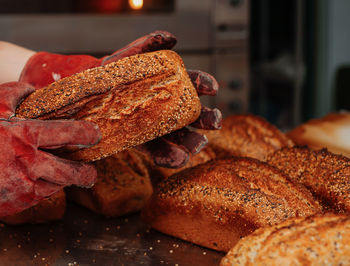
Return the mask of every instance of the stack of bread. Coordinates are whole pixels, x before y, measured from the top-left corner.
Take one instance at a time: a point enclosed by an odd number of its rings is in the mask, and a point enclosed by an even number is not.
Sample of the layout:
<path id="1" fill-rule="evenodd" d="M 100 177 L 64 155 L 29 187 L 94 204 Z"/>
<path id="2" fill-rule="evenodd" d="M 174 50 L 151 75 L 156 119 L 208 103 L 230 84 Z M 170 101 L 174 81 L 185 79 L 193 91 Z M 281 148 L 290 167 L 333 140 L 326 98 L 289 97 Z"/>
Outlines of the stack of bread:
<path id="1" fill-rule="evenodd" d="M 165 179 L 156 187 L 151 199 L 143 210 L 142 216 L 153 228 L 170 235 L 213 249 L 226 252 L 235 247 L 223 261 L 223 265 L 238 265 L 236 258 L 244 265 L 268 265 L 278 257 L 275 264 L 298 265 L 318 265 L 320 261 L 331 263 L 337 262 L 347 264 L 350 253 L 345 244 L 350 238 L 349 234 L 340 232 L 349 228 L 350 159 L 342 155 L 329 152 L 325 148 L 313 150 L 306 146 L 302 147 L 295 145 L 293 140 L 263 119 L 252 115 L 236 115 L 224 118 L 222 130 L 207 133 L 210 148 L 215 151 L 216 158 L 210 161 L 182 171 Z M 274 239 L 275 233 L 288 235 L 288 240 Z M 326 236 L 320 242 L 314 237 L 318 234 Z M 273 259 L 266 262 L 258 256 Z M 295 226 L 300 222 L 304 227 Z M 247 259 L 248 256 L 260 259 Z M 254 255 L 246 255 L 248 251 Z M 305 255 L 304 261 L 301 254 Z"/>
<path id="2" fill-rule="evenodd" d="M 70 118 L 87 120 L 99 124 L 103 137 L 101 143 L 91 148 L 65 151 L 68 158 L 94 162 L 99 176 L 96 185 L 91 189 L 69 188 L 66 193 L 70 199 L 100 214 L 108 216 L 118 216 L 142 210 L 142 217 L 151 227 L 162 232 L 205 247 L 226 252 L 233 248 L 222 261 L 222 265 L 249 264 L 260 263 L 266 265 L 273 261 L 303 263 L 300 253 L 307 258 L 307 262 L 316 262 L 321 258 L 331 262 L 349 263 L 343 257 L 350 252 L 344 246 L 350 235 L 341 231 L 349 228 L 350 196 L 350 158 L 332 153 L 325 149 L 329 143 L 333 144 L 331 137 L 320 139 L 321 145 L 315 145 L 315 138 L 310 138 L 310 134 L 299 134 L 307 128 L 313 136 L 321 130 L 320 124 L 306 124 L 286 135 L 262 118 L 252 115 L 234 115 L 224 119 L 222 129 L 218 131 L 205 132 L 209 140 L 209 145 L 199 153 L 191 157 L 187 165 L 180 169 L 166 169 L 155 166 L 148 157 L 132 147 L 183 127 L 196 120 L 200 112 L 200 102 L 179 57 L 171 51 L 162 51 L 126 58 L 113 64 L 90 70 L 62 80 L 32 94 L 21 104 L 16 113 L 18 117 L 42 119 Z M 62 217 L 65 205 L 65 193 L 61 191 L 45 201 L 22 213 L 1 219 L 9 223 L 42 222 Z M 307 243 L 307 251 L 302 251 L 300 243 Z M 324 236 L 321 241 L 314 241 L 318 234 Z M 47 208 L 55 210 L 55 215 L 50 215 Z M 339 153 L 342 147 L 337 146 L 333 151 Z M 299 147 L 293 143 L 307 145 L 311 147 Z M 334 245 L 328 249 L 329 255 L 325 250 L 326 245 Z M 334 213 L 325 215 L 325 211 Z"/>

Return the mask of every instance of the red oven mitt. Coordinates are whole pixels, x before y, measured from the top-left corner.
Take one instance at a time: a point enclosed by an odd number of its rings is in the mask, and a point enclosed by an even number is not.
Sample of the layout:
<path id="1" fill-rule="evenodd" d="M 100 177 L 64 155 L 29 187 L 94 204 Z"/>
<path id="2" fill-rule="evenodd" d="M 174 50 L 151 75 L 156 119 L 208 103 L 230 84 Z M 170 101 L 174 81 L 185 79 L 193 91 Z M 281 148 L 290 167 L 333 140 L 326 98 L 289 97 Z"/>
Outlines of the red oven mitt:
<path id="1" fill-rule="evenodd" d="M 20 81 L 30 83 L 37 89 L 45 86 L 60 79 L 82 71 L 86 69 L 103 65 L 117 61 L 122 58 L 133 55 L 148 52 L 164 49 L 171 49 L 176 43 L 176 37 L 165 31 L 156 31 L 140 38 L 113 53 L 114 54 L 98 59 L 88 55 L 63 55 L 44 52 L 39 52 L 35 54 L 29 59 L 20 76 Z M 163 137 L 141 146 L 138 148 L 150 154 L 156 164 L 164 167 L 175 168 L 183 166 L 187 161 L 190 153 L 194 154 L 199 152 L 207 143 L 207 137 L 186 128 L 180 130 L 172 133 L 168 136 Z M 218 83 L 212 76 L 207 73 L 196 70 L 188 70 L 189 75 L 199 95 L 215 95 L 218 90 Z M 194 122 L 191 126 L 196 128 L 207 129 L 219 129 L 221 126 L 221 112 L 217 109 L 212 109 L 203 106 L 201 114 L 198 120 Z"/>
<path id="2" fill-rule="evenodd" d="M 95 124 L 85 121 L 77 121 L 61 120 L 51 121 L 29 120 L 20 120 L 16 118 L 12 118 L 16 107 L 20 100 L 35 90 L 33 87 L 28 84 L 13 82 L 0 85 L 0 145 L 1 149 L 0 156 L 0 217 L 17 213 L 34 205 L 42 199 L 51 195 L 66 186 L 74 184 L 79 186 L 88 187 L 93 185 L 97 177 L 97 173 L 95 169 L 92 165 L 71 161 L 56 157 L 41 149 L 50 149 L 70 145 L 81 147 L 87 147 L 98 143 L 101 137 L 100 133 Z"/>

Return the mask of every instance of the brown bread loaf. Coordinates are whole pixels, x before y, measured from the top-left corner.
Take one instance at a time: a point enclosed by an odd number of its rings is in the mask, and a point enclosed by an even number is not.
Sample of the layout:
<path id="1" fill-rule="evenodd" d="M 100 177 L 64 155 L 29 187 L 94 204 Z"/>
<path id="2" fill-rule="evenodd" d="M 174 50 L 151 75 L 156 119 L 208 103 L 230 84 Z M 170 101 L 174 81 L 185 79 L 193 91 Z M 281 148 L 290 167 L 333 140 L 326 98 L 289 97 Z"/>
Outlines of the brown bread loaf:
<path id="1" fill-rule="evenodd" d="M 102 134 L 102 139 L 100 143 L 92 147 L 75 151 L 71 157 L 72 159 L 90 161 L 101 159 L 130 147 L 138 145 L 183 127 L 195 121 L 200 114 L 201 106 L 196 90 L 193 86 L 184 66 L 181 57 L 169 49 L 127 57 L 102 67 L 92 68 L 53 83 L 42 89 L 36 91 L 26 98 L 16 110 L 16 116 L 22 118 L 49 119 L 71 119 L 92 121 L 98 125 Z"/>
<path id="2" fill-rule="evenodd" d="M 283 265 L 346 265 L 350 265 L 350 247 L 348 244 L 350 240 L 350 216 L 331 214 L 320 215 L 303 218 L 293 218 L 275 226 L 258 229 L 252 234 L 240 240 L 228 253 L 222 260 L 220 266 L 231 266 L 238 265 L 242 266 L 255 265 L 274 265 L 278 266 Z"/>
<path id="3" fill-rule="evenodd" d="M 150 198 L 153 191 L 148 171 L 141 158 L 137 152 L 129 149 L 101 160 L 94 161 L 98 174 L 97 183 L 91 188 L 82 188 L 73 186 L 66 188 L 67 198 L 98 213 L 106 216 L 115 217 L 139 211 L 144 205 L 146 201 Z"/>
<path id="4" fill-rule="evenodd" d="M 219 159 L 230 156 L 240 156 L 249 157 L 261 160 L 265 160 L 268 155 L 283 147 L 289 147 L 293 146 L 293 142 L 288 138 L 281 131 L 261 117 L 249 114 L 242 115 L 233 115 L 225 118 L 222 123 L 222 127 L 220 130 L 203 132 L 208 138 L 210 147 L 211 146 Z"/>
<path id="5" fill-rule="evenodd" d="M 314 196 L 330 210 L 340 212 L 350 212 L 350 159 L 344 156 L 334 154 L 325 150 L 314 151 L 306 147 L 295 147 L 291 148 L 284 148 L 275 152 L 274 154 L 269 157 L 267 162 L 283 171 L 295 182 L 302 184 L 311 191 Z"/>
<path id="6" fill-rule="evenodd" d="M 293 140 L 296 145 L 303 146 L 307 146 L 312 149 L 318 150 L 323 148 L 327 148 L 331 152 L 344 155 L 350 158 L 350 112 L 343 112 L 341 113 L 333 113 L 329 114 L 324 117 L 317 119 L 313 119 L 299 126 L 287 133 L 287 136 Z"/>
<path id="7" fill-rule="evenodd" d="M 56 193 L 50 196 L 49 198 L 42 200 L 36 205 L 19 213 L 9 216 L 1 217 L 0 221 L 9 224 L 36 224 L 59 220 L 63 218 L 66 208 L 66 199 L 64 191 L 62 189 Z"/>
<path id="8" fill-rule="evenodd" d="M 306 216 L 321 212 L 321 208 L 306 189 L 289 181 L 288 177 L 275 168 L 263 162 L 250 158 L 236 158 L 213 160 L 182 171 L 166 179 L 159 183 L 154 194 L 143 210 L 142 215 L 143 219 L 154 228 L 164 233 L 210 248 L 222 251 L 228 251 L 240 238 L 249 234 L 258 228 L 277 224 L 291 217 Z"/>

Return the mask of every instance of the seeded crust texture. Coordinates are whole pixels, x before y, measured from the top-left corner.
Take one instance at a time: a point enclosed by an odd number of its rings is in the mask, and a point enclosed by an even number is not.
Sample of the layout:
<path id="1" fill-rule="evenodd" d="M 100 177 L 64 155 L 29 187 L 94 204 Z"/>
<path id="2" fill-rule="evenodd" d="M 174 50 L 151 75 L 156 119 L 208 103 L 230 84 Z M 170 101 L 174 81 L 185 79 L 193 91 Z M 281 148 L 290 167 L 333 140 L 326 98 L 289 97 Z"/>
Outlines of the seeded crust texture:
<path id="1" fill-rule="evenodd" d="M 331 153 L 324 149 L 316 151 L 309 149 L 306 147 L 296 147 L 290 148 L 284 148 L 275 152 L 275 153 L 268 158 L 268 163 L 278 168 L 289 176 L 295 182 L 302 184 L 311 191 L 314 196 L 328 208 L 333 211 L 350 213 L 350 159 L 344 156 Z"/>
<path id="2" fill-rule="evenodd" d="M 50 119 L 71 119 L 92 121 L 98 125 L 102 134 L 102 141 L 97 145 L 74 152 L 71 157 L 76 160 L 93 161 L 106 157 L 130 147 L 138 145 L 183 127 L 195 121 L 200 114 L 201 106 L 197 93 L 191 82 L 185 69 L 181 57 L 171 50 L 162 50 L 128 57 L 102 67 L 93 68 L 60 80 L 49 85 L 33 93 L 24 100 L 16 110 L 16 116 L 21 118 Z"/>
<path id="3" fill-rule="evenodd" d="M 350 217 L 344 215 L 329 214 L 325 215 L 317 215 L 304 218 L 293 218 L 275 226 L 258 229 L 252 234 L 240 240 L 228 253 L 222 260 L 220 266 L 227 266 L 240 265 L 244 266 L 253 265 L 274 265 L 278 266 L 283 265 L 350 265 L 350 248 L 349 244 L 350 238 Z"/>
<path id="4" fill-rule="evenodd" d="M 151 199 L 143 210 L 142 215 L 143 219 L 154 228 L 164 233 L 186 240 L 190 242 L 220 251 L 227 251 L 234 246 L 240 238 L 249 234 L 258 228 L 277 224 L 289 218 L 306 216 L 322 212 L 321 208 L 306 189 L 289 181 L 287 177 L 278 170 L 263 162 L 250 158 L 237 158 L 213 160 L 178 173 L 166 179 L 159 183 Z"/>
<path id="5" fill-rule="evenodd" d="M 242 115 L 232 115 L 225 118 L 222 123 L 222 127 L 220 130 L 210 131 L 204 131 L 209 141 L 209 145 L 215 152 L 218 158 L 222 158 L 232 156 L 242 156 L 249 157 L 265 161 L 266 157 L 282 147 L 289 147 L 293 146 L 293 142 L 283 133 L 277 128 L 261 117 L 249 114 L 244 114 Z"/>

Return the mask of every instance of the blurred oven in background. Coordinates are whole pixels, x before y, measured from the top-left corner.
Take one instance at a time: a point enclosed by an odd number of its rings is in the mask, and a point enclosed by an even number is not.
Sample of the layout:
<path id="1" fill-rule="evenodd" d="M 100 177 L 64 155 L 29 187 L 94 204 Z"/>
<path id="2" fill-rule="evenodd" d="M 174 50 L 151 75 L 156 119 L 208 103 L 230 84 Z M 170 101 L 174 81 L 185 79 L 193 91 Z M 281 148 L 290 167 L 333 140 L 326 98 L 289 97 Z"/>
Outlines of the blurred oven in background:
<path id="1" fill-rule="evenodd" d="M 249 4 L 249 0 L 109 0 L 64 0 L 56 1 L 34 0 L 0 0 L 0 39 L 39 51 L 43 50 L 66 54 L 83 53 L 100 56 L 110 53 L 139 37 L 156 30 L 166 30 L 176 35 L 178 40 L 175 50 L 183 57 L 186 67 L 194 69 L 200 69 L 214 75 L 220 84 L 220 91 L 217 97 L 204 97 L 203 102 L 210 106 L 217 106 L 226 114 L 247 112 L 249 108 Z"/>

